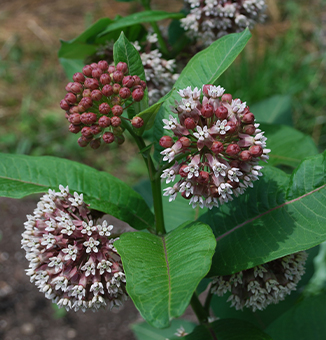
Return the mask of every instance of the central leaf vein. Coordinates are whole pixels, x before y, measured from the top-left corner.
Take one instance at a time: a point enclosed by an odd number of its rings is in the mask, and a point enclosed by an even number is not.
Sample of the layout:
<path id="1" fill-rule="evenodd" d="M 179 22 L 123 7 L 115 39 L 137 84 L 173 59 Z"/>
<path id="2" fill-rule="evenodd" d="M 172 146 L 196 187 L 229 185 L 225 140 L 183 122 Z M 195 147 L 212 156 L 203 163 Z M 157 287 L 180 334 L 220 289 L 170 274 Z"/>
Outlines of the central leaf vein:
<path id="1" fill-rule="evenodd" d="M 167 249 L 165 239 L 166 238 L 162 237 L 163 246 L 165 258 L 167 270 L 168 280 L 168 310 L 170 316 L 171 312 L 170 314 L 171 309 L 171 281 L 170 270 L 168 258 Z"/>

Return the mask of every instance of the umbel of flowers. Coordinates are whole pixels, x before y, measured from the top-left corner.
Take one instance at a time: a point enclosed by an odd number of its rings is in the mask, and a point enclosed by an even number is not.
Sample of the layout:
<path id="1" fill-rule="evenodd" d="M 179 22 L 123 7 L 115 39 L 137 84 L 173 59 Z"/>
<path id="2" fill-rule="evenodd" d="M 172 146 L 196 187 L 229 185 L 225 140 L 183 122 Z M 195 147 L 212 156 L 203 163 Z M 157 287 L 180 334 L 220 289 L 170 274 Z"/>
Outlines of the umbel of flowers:
<path id="1" fill-rule="evenodd" d="M 280 301 L 284 300 L 286 296 L 296 289 L 297 284 L 301 278 L 305 271 L 304 265 L 307 258 L 307 253 L 303 251 L 297 253 L 288 255 L 278 259 L 232 275 L 215 277 L 212 283 L 211 291 L 219 296 L 223 296 L 226 292 L 232 292 L 228 299 L 234 307 L 238 310 L 247 307 L 253 310 L 262 310 L 272 303 L 276 304 Z"/>
<path id="2" fill-rule="evenodd" d="M 78 144 L 82 147 L 89 145 L 96 150 L 100 146 L 101 140 L 109 144 L 115 141 L 119 144 L 124 143 L 123 129 L 121 125 L 122 120 L 130 121 L 135 128 L 140 128 L 143 124 L 143 120 L 139 117 L 135 117 L 131 120 L 122 116 L 123 111 L 135 102 L 139 102 L 143 99 L 146 83 L 137 76 L 128 75 L 128 67 L 126 63 L 120 62 L 116 66 L 110 65 L 105 61 L 101 61 L 84 66 L 82 73 L 75 73 L 73 77 L 74 82 L 69 82 L 66 87 L 67 93 L 65 97 L 60 103 L 60 107 L 66 111 L 66 118 L 70 123 L 69 130 L 73 133 L 77 133 L 81 132 L 81 136 L 78 140 Z"/>
<path id="3" fill-rule="evenodd" d="M 188 33 L 191 38 L 195 37 L 199 39 L 206 47 L 219 38 L 229 33 L 240 32 L 247 27 L 252 28 L 257 22 L 264 22 L 266 6 L 264 0 L 184 0 L 191 9 L 189 14 L 185 18 L 181 19 L 181 25 Z"/>
<path id="4" fill-rule="evenodd" d="M 232 200 L 232 194 L 237 196 L 243 193 L 247 187 L 252 187 L 253 183 L 261 174 L 262 166 L 258 165 L 259 160 L 267 161 L 270 150 L 266 148 L 266 138 L 255 122 L 255 118 L 246 104 L 239 99 L 233 99 L 231 94 L 224 94 L 224 88 L 208 84 L 203 86 L 203 96 L 201 96 L 201 89 L 188 87 L 178 92 L 182 98 L 181 102 L 176 101 L 172 111 L 178 118 L 170 115 L 169 120 L 163 119 L 165 129 L 172 131 L 174 136 L 163 136 L 160 140 L 160 145 L 165 148 L 161 153 L 164 161 L 172 163 L 171 167 L 164 170 L 161 177 L 166 179 L 167 183 L 174 182 L 177 176 L 181 177 L 173 186 L 165 189 L 164 196 L 170 196 L 169 200 L 173 201 L 179 191 L 184 198 L 189 199 L 193 207 L 198 206 L 211 208 Z"/>
<path id="5" fill-rule="evenodd" d="M 73 196 L 69 193 L 68 187 L 60 186 L 60 193 L 50 190 L 39 201 L 33 215 L 27 215 L 28 220 L 25 224 L 25 230 L 23 234 L 22 245 L 26 252 L 26 257 L 29 262 L 29 268 L 27 274 L 45 296 L 66 309 L 83 310 L 90 309 L 95 310 L 106 306 L 110 308 L 121 305 L 127 298 L 125 283 L 125 276 L 122 265 L 121 259 L 113 245 L 116 239 L 111 236 L 112 226 L 105 221 L 100 224 L 96 224 L 91 211 L 83 200 L 83 195 L 75 192 Z"/>

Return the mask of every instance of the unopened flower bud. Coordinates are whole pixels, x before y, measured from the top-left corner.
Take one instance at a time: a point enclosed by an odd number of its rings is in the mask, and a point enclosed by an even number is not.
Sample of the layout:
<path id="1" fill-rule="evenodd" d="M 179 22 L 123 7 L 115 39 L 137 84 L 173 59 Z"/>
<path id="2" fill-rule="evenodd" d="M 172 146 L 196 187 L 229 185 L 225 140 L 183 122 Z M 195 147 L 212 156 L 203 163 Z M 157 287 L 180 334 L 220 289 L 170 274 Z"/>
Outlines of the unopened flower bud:
<path id="1" fill-rule="evenodd" d="M 116 69 L 124 74 L 126 74 L 128 71 L 128 65 L 124 62 L 120 62 L 116 65 Z"/>
<path id="2" fill-rule="evenodd" d="M 92 77 L 95 78 L 100 78 L 101 74 L 102 76 L 103 71 L 98 67 L 96 69 L 95 67 L 92 71 Z"/>
<path id="3" fill-rule="evenodd" d="M 85 76 L 90 77 L 92 74 L 92 67 L 89 65 L 87 65 L 83 67 L 82 71 Z"/>
<path id="4" fill-rule="evenodd" d="M 83 83 L 85 80 L 85 78 L 83 74 L 84 73 L 78 72 L 74 74 L 73 77 L 74 82 Z"/>
<path id="5" fill-rule="evenodd" d="M 138 88 L 134 90 L 133 89 L 132 95 L 133 99 L 137 102 L 139 102 L 143 99 L 144 95 L 144 91 L 142 89 Z"/>
<path id="6" fill-rule="evenodd" d="M 223 94 L 221 98 L 222 102 L 225 102 L 231 104 L 232 100 L 232 95 L 230 94 Z"/>
<path id="7" fill-rule="evenodd" d="M 111 125 L 114 127 L 120 126 L 121 122 L 121 121 L 120 117 L 114 116 L 111 118 Z"/>
<path id="8" fill-rule="evenodd" d="M 222 142 L 217 141 L 213 142 L 213 143 L 211 147 L 211 149 L 214 154 L 218 154 L 223 152 L 224 150 L 224 146 Z"/>
<path id="9" fill-rule="evenodd" d="M 99 108 L 99 112 L 102 114 L 107 115 L 111 110 L 111 106 L 110 108 L 109 104 L 105 103 L 101 103 L 103 104 L 100 104 Z"/>
<path id="10" fill-rule="evenodd" d="M 113 133 L 111 132 L 105 132 L 102 137 L 103 141 L 108 144 L 112 143 L 114 141 L 115 137 Z"/>
<path id="11" fill-rule="evenodd" d="M 263 148 L 259 145 L 254 145 L 249 148 L 249 150 L 250 154 L 254 157 L 260 157 L 263 153 Z"/>
<path id="12" fill-rule="evenodd" d="M 108 63 L 104 60 L 102 60 L 98 62 L 98 66 L 102 71 L 106 71 L 108 68 Z"/>
<path id="13" fill-rule="evenodd" d="M 93 137 L 92 131 L 90 127 L 83 127 L 81 131 L 82 136 L 86 138 L 86 139 L 92 137 Z"/>
<path id="14" fill-rule="evenodd" d="M 90 143 L 81 137 L 80 136 L 77 142 L 80 147 L 85 147 Z"/>
<path id="15" fill-rule="evenodd" d="M 119 94 L 120 88 L 121 90 L 121 85 L 116 83 L 115 84 L 114 83 L 112 87 L 113 89 L 113 93 L 115 94 Z"/>
<path id="16" fill-rule="evenodd" d="M 118 105 L 122 104 L 121 103 L 121 97 L 119 96 L 115 96 L 111 98 L 111 103 L 113 106 Z"/>
<path id="17" fill-rule="evenodd" d="M 87 112 L 86 112 L 82 114 L 81 113 L 80 118 L 81 122 L 86 125 L 90 125 L 96 122 L 97 120 L 97 116 L 95 113 Z"/>
<path id="18" fill-rule="evenodd" d="M 237 123 L 236 123 L 232 121 L 228 121 L 226 125 L 227 126 L 231 127 L 230 128 L 227 132 L 228 134 L 232 134 L 232 133 L 236 132 L 236 131 L 238 127 Z"/>
<path id="19" fill-rule="evenodd" d="M 134 85 L 135 81 L 133 77 L 129 75 L 130 76 L 125 76 L 122 81 L 123 86 L 130 88 L 132 88 Z"/>
<path id="20" fill-rule="evenodd" d="M 94 90 L 99 88 L 99 83 L 97 79 L 91 78 L 87 78 L 84 83 L 84 85 L 85 87 L 91 89 L 89 90 Z"/>
<path id="21" fill-rule="evenodd" d="M 107 84 L 102 88 L 102 92 L 104 96 L 109 97 L 113 95 L 113 89 L 111 85 Z"/>
<path id="22" fill-rule="evenodd" d="M 162 146 L 164 148 L 171 148 L 174 143 L 173 139 L 171 138 L 173 137 L 168 136 L 165 136 L 161 137 L 161 138 L 159 142 L 160 146 Z"/>
<path id="23" fill-rule="evenodd" d="M 111 65 L 108 67 L 108 71 L 110 75 L 114 73 L 116 70 L 115 66 Z"/>
<path id="24" fill-rule="evenodd" d="M 94 101 L 100 101 L 102 97 L 102 94 L 100 90 L 93 90 L 91 93 L 91 99 Z"/>
<path id="25" fill-rule="evenodd" d="M 93 104 L 93 102 L 91 98 L 87 97 L 83 97 L 80 102 L 79 104 L 83 106 L 85 110 L 86 110 L 92 106 Z"/>
<path id="26" fill-rule="evenodd" d="M 212 105 L 208 104 L 204 105 L 203 105 L 201 109 L 201 113 L 203 117 L 208 118 L 212 117 L 214 112 Z"/>
<path id="27" fill-rule="evenodd" d="M 251 153 L 249 152 L 251 151 L 245 150 L 241 152 L 240 155 L 239 154 L 241 160 L 244 161 L 250 161 L 252 157 Z"/>
<path id="28" fill-rule="evenodd" d="M 97 135 L 98 134 L 102 131 L 101 127 L 97 124 L 95 124 L 90 127 L 93 135 Z"/>
<path id="29" fill-rule="evenodd" d="M 94 62 L 89 65 L 93 68 L 92 69 L 99 67 L 98 66 L 98 64 Z"/>
<path id="30" fill-rule="evenodd" d="M 117 83 L 118 83 L 122 82 L 123 76 L 124 78 L 123 72 L 122 72 L 118 70 L 114 72 L 112 76 L 113 80 Z"/>
<path id="31" fill-rule="evenodd" d="M 147 86 L 146 82 L 145 81 L 141 81 L 140 84 L 142 86 L 143 90 L 145 90 Z"/>
<path id="32" fill-rule="evenodd" d="M 223 106 L 219 106 L 215 111 L 215 114 L 218 119 L 223 120 L 227 118 L 228 114 L 228 110 L 227 108 Z"/>
<path id="33" fill-rule="evenodd" d="M 184 178 L 186 178 L 188 176 L 188 172 L 183 171 L 189 166 L 187 164 L 183 164 L 180 168 L 179 171 L 179 175 Z"/>
<path id="34" fill-rule="evenodd" d="M 209 173 L 205 171 L 200 171 L 199 175 L 196 179 L 197 182 L 203 184 L 204 184 L 208 183 L 209 179 Z"/>
<path id="35" fill-rule="evenodd" d="M 93 92 L 89 89 L 85 89 L 82 94 L 83 97 L 87 97 L 91 98 L 91 92 Z"/>
<path id="36" fill-rule="evenodd" d="M 63 99 L 62 101 L 61 99 L 60 105 L 61 109 L 64 109 L 62 110 L 68 111 L 70 109 L 70 105 Z"/>
<path id="37" fill-rule="evenodd" d="M 255 133 L 256 129 L 254 125 L 250 124 L 243 126 L 243 132 L 246 134 L 253 135 Z"/>
<path id="38" fill-rule="evenodd" d="M 203 87 L 203 93 L 207 96 L 209 96 L 208 91 L 209 90 L 211 86 L 214 86 L 211 84 L 205 84 Z"/>
<path id="39" fill-rule="evenodd" d="M 130 97 L 131 93 L 132 92 L 128 89 L 130 88 L 124 87 L 120 89 L 119 94 L 122 99 L 126 99 Z"/>
<path id="40" fill-rule="evenodd" d="M 71 105 L 75 103 L 76 103 L 77 99 L 75 95 L 72 93 L 67 93 L 64 99 L 67 103 Z"/>
<path id="41" fill-rule="evenodd" d="M 194 130 L 197 125 L 194 119 L 188 117 L 188 118 L 185 119 L 184 123 L 185 127 L 189 130 Z"/>
<path id="42" fill-rule="evenodd" d="M 70 88 L 71 92 L 75 93 L 73 94 L 78 94 L 82 92 L 83 90 L 83 85 L 77 82 L 76 82 L 72 83 L 72 84 Z"/>
<path id="43" fill-rule="evenodd" d="M 189 138 L 185 137 L 181 137 L 179 140 L 182 144 L 182 146 L 186 148 L 190 146 L 191 144 L 191 140 Z"/>
<path id="44" fill-rule="evenodd" d="M 81 124 L 81 120 L 80 115 L 79 113 L 74 113 L 70 115 L 68 119 L 69 122 L 75 125 L 79 125 Z"/>
<path id="45" fill-rule="evenodd" d="M 100 81 L 102 85 L 105 85 L 110 84 L 111 80 L 111 78 L 109 74 L 105 73 L 100 76 Z"/>
<path id="46" fill-rule="evenodd" d="M 97 139 L 93 139 L 90 143 L 90 147 L 93 149 L 97 149 L 99 148 L 101 144 L 101 139 L 99 138 L 95 138 Z"/>
<path id="47" fill-rule="evenodd" d="M 135 128 L 139 128 L 143 126 L 144 122 L 142 118 L 140 117 L 135 116 L 131 121 L 131 123 Z"/>
<path id="48" fill-rule="evenodd" d="M 141 79 L 136 75 L 132 76 L 132 77 L 134 80 L 134 85 L 136 86 L 141 84 Z"/>
<path id="49" fill-rule="evenodd" d="M 245 113 L 242 118 L 242 120 L 241 118 L 242 122 L 247 123 L 245 124 L 250 124 L 254 123 L 255 119 L 254 115 L 250 112 L 246 113 Z"/>
<path id="50" fill-rule="evenodd" d="M 101 116 L 98 122 L 100 127 L 105 128 L 111 125 L 111 120 L 110 118 L 106 116 L 102 116 L 102 118 Z"/>
<path id="51" fill-rule="evenodd" d="M 112 107 L 112 114 L 115 116 L 119 116 L 123 113 L 123 109 L 120 105 L 116 105 Z"/>
<path id="52" fill-rule="evenodd" d="M 69 131 L 75 134 L 76 134 L 81 131 L 81 126 L 79 125 L 70 124 L 69 127 Z"/>
<path id="53" fill-rule="evenodd" d="M 226 149 L 226 153 L 230 156 L 234 156 L 236 155 L 241 151 L 239 146 L 236 144 L 229 144 L 227 148 Z"/>

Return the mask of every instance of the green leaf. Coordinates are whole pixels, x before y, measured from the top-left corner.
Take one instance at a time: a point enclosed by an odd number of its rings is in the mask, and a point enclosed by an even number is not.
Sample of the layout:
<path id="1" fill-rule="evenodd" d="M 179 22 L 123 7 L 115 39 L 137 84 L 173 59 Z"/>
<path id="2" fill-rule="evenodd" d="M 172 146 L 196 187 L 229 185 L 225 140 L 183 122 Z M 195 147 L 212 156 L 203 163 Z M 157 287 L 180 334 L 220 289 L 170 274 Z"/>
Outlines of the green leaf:
<path id="1" fill-rule="evenodd" d="M 123 62 L 127 63 L 130 76 L 131 75 L 137 75 L 141 80 L 146 81 L 145 73 L 139 52 L 136 49 L 128 40 L 123 32 L 121 32 L 120 36 L 114 45 L 113 53 L 114 57 L 114 61 L 116 65 L 120 62 Z M 132 117 L 148 108 L 148 92 L 149 91 L 145 90 L 144 97 L 140 102 L 134 102 L 128 110 L 128 114 L 129 118 L 133 118 Z M 137 129 L 134 130 L 137 131 Z"/>
<path id="2" fill-rule="evenodd" d="M 186 16 L 182 13 L 172 13 L 164 11 L 153 11 L 147 10 L 149 11 L 144 11 L 132 14 L 128 16 L 119 19 L 109 25 L 100 35 L 101 36 L 113 31 L 137 24 L 148 22 L 155 22 L 167 19 L 180 19 Z"/>
<path id="3" fill-rule="evenodd" d="M 250 106 L 250 110 L 254 113 L 257 123 L 261 123 L 280 124 L 284 125 L 293 126 L 292 115 L 292 100 L 290 95 L 276 95 Z"/>
<path id="4" fill-rule="evenodd" d="M 277 319 L 265 330 L 270 335 L 275 339 L 280 340 L 324 340 L 326 337 L 326 325 L 325 321 L 326 317 L 326 293 L 307 298 L 303 300 L 296 305 Z"/>
<path id="5" fill-rule="evenodd" d="M 254 183 L 254 188 L 247 190 L 245 194 L 228 203 L 201 216 L 199 220 L 210 225 L 217 239 L 217 246 L 209 276 L 232 274 L 273 260 L 286 255 L 311 248 L 326 240 L 326 177 L 325 170 L 326 164 L 325 153 L 309 158 L 301 163 L 291 177 L 279 169 L 271 167 L 266 167 L 260 180 Z"/>
<path id="6" fill-rule="evenodd" d="M 174 90 L 173 88 L 170 92 L 169 92 L 164 96 L 156 103 L 151 106 L 138 114 L 137 115 L 137 116 L 142 118 L 144 122 L 144 124 L 141 128 L 137 129 L 135 129 L 136 134 L 138 135 L 142 135 L 145 130 L 149 130 L 153 126 L 155 119 L 156 116 L 160 109 L 162 105 L 172 94 Z"/>
<path id="7" fill-rule="evenodd" d="M 243 310 L 236 310 L 234 307 L 230 307 L 231 303 L 227 301 L 230 295 L 231 294 L 225 294 L 221 297 L 214 295 L 211 304 L 211 308 L 216 316 L 221 316 L 224 318 L 232 318 L 241 319 L 252 323 L 256 326 L 263 329 L 288 310 L 295 305 L 302 296 L 302 292 L 305 288 L 313 274 L 314 270 L 313 262 L 315 257 L 318 253 L 319 246 L 318 246 L 308 250 L 308 258 L 305 265 L 306 271 L 297 286 L 297 289 L 285 297 L 285 300 L 279 302 L 279 303 L 270 305 L 262 311 L 258 310 L 254 312 L 248 308 L 244 308 Z"/>
<path id="8" fill-rule="evenodd" d="M 188 63 L 181 73 L 175 84 L 177 90 L 185 88 L 188 86 L 197 87 L 201 88 L 203 84 L 216 84 L 219 77 L 231 64 L 243 49 L 247 43 L 251 36 L 251 34 L 247 28 L 241 33 L 230 34 L 219 39 L 213 43 L 206 49 L 196 54 Z M 176 91 L 163 105 L 156 118 L 154 125 L 154 137 L 158 141 L 164 133 L 162 119 L 166 118 L 167 120 L 171 112 L 169 106 L 174 105 L 174 101 L 176 100 L 180 101 L 181 98 Z M 160 158 L 159 151 L 161 148 L 157 142 L 155 157 L 158 161 Z"/>
<path id="9" fill-rule="evenodd" d="M 143 229 L 152 227 L 154 223 L 154 216 L 141 196 L 123 182 L 108 173 L 98 171 L 90 167 L 71 161 L 59 158 L 46 156 L 36 157 L 22 155 L 0 154 L 0 196 L 15 198 L 21 198 L 30 194 L 46 192 L 49 189 L 57 189 L 60 184 L 64 186 L 68 185 L 71 192 L 76 191 L 84 194 L 84 199 L 86 203 L 90 204 L 90 208 L 98 210 L 111 215 L 130 224 L 134 229 Z"/>
<path id="10" fill-rule="evenodd" d="M 303 159 L 309 156 L 316 155 L 318 154 L 318 150 L 314 142 L 311 137 L 289 126 L 269 124 L 261 124 L 260 128 L 264 131 L 267 138 L 267 147 L 271 149 L 270 158 L 268 164 L 274 166 L 282 164 L 292 167 L 297 167 Z"/>
<path id="11" fill-rule="evenodd" d="M 209 324 L 197 326 L 193 332 L 185 337 L 181 337 L 180 339 L 189 340 L 250 340 L 272 340 L 272 338 L 261 330 L 250 323 L 246 322 L 242 320 L 234 319 L 222 319 Z M 277 337 L 275 339 L 279 340 Z"/>
<path id="12" fill-rule="evenodd" d="M 144 319 L 153 326 L 159 328 L 169 327 L 170 319 L 181 316 L 189 303 L 192 295 L 201 279 L 206 275 L 209 269 L 216 242 L 210 228 L 206 225 L 199 223 L 190 223 L 181 226 L 166 235 L 162 236 L 142 232 L 132 233 L 125 233 L 114 244 L 121 256 L 126 276 L 127 291 Z"/>
<path id="13" fill-rule="evenodd" d="M 175 334 L 181 326 L 187 333 L 191 333 L 196 325 L 190 321 L 179 319 L 176 320 L 172 320 L 170 327 L 163 329 L 159 329 L 155 328 L 147 323 L 146 322 L 133 324 L 131 327 L 136 336 L 137 340 L 164 340 L 168 339 L 173 340 L 181 339 Z"/>

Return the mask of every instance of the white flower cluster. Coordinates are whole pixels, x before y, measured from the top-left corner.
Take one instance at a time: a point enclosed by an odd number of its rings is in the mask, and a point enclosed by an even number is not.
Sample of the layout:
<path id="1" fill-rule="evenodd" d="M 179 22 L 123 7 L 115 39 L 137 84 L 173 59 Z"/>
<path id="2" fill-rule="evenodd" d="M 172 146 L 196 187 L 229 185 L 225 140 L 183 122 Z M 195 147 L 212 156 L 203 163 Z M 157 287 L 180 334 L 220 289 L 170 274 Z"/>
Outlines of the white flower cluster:
<path id="1" fill-rule="evenodd" d="M 300 280 L 305 271 L 304 265 L 308 255 L 304 250 L 297 253 L 288 255 L 262 265 L 227 276 L 219 276 L 213 279 L 211 291 L 219 296 L 221 296 L 228 292 L 232 292 L 227 301 L 231 301 L 231 307 L 235 307 L 238 310 L 244 307 L 250 308 L 254 311 L 258 310 L 262 310 L 272 303 L 276 304 L 280 301 L 284 300 L 286 296 L 296 289 L 297 284 Z"/>
<path id="2" fill-rule="evenodd" d="M 176 66 L 175 59 L 166 60 L 162 58 L 162 55 L 158 49 L 155 49 L 149 52 L 141 52 L 141 47 L 137 41 L 133 44 L 140 53 L 141 59 L 144 67 L 148 91 L 149 101 L 149 105 L 155 104 L 159 99 L 170 91 L 178 78 L 179 74 L 175 73 Z M 156 34 L 149 34 L 146 40 L 152 44 L 157 44 L 157 38 Z"/>
<path id="3" fill-rule="evenodd" d="M 110 308 L 121 305 L 127 298 L 125 287 L 125 276 L 120 257 L 113 245 L 116 238 L 109 238 L 113 227 L 105 221 L 97 226 L 92 219 L 91 212 L 83 200 L 83 195 L 75 192 L 73 197 L 69 192 L 69 188 L 60 185 L 60 193 L 50 190 L 39 201 L 33 215 L 27 215 L 28 221 L 24 223 L 26 229 L 22 235 L 22 247 L 26 252 L 26 258 L 29 262 L 29 268 L 27 274 L 45 296 L 65 309 L 83 310 L 90 309 L 95 310 L 106 306 Z"/>
<path id="4" fill-rule="evenodd" d="M 188 33 L 191 38 L 196 37 L 206 46 L 210 45 L 214 41 L 223 36 L 230 33 L 239 32 L 248 27 L 252 28 L 257 22 L 263 22 L 265 18 L 266 5 L 264 0 L 245 0 L 241 1 L 237 0 L 228 1 L 224 0 L 205 0 L 201 1 L 191 0 L 184 0 L 191 8 L 190 12 L 185 18 L 181 19 L 181 25 Z"/>

